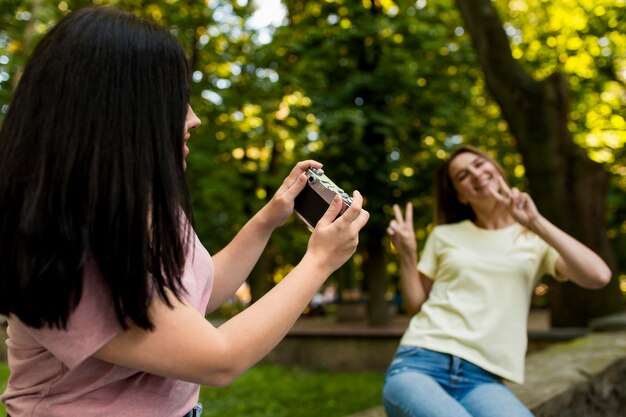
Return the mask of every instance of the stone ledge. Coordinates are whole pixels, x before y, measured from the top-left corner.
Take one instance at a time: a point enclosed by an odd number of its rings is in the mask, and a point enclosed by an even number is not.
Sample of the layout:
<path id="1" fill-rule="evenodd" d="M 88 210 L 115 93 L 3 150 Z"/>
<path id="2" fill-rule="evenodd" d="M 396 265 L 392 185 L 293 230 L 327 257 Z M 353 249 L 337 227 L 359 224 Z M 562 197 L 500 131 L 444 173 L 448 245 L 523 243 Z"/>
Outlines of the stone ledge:
<path id="1" fill-rule="evenodd" d="M 524 385 L 510 385 L 515 394 L 532 410 L 536 417 L 582 417 L 586 416 L 601 417 L 617 417 L 624 416 L 623 408 L 626 403 L 626 332 L 608 332 L 604 333 L 594 333 L 573 341 L 561 343 L 529 355 L 526 362 L 526 380 Z M 348 417 L 386 417 L 383 407 L 377 407 L 354 414 Z"/>
<path id="2" fill-rule="evenodd" d="M 594 319 L 590 321 L 590 329 L 595 332 L 614 331 L 626 331 L 626 312 L 622 312 Z"/>
<path id="3" fill-rule="evenodd" d="M 265 359 L 266 362 L 284 365 L 298 365 L 306 367 L 315 367 L 335 371 L 364 371 L 385 372 L 402 336 L 409 324 L 410 317 L 403 315 L 394 315 L 388 325 L 381 327 L 373 327 L 363 320 L 342 322 L 331 316 L 313 317 L 304 317 L 298 320 L 283 341 L 271 351 Z M 559 342 L 570 340 L 584 336 L 590 331 L 586 328 L 551 329 L 547 326 L 549 317 L 544 310 L 530 311 L 528 326 L 528 354 Z M 219 326 L 222 322 L 212 319 L 214 325 Z"/>
<path id="4" fill-rule="evenodd" d="M 594 333 L 580 339 L 557 345 L 529 356 L 526 363 L 526 380 L 523 386 L 510 386 L 516 394 L 537 416 L 581 416 L 590 415 L 595 417 L 606 416 L 623 416 L 622 408 L 626 397 L 626 332 Z"/>

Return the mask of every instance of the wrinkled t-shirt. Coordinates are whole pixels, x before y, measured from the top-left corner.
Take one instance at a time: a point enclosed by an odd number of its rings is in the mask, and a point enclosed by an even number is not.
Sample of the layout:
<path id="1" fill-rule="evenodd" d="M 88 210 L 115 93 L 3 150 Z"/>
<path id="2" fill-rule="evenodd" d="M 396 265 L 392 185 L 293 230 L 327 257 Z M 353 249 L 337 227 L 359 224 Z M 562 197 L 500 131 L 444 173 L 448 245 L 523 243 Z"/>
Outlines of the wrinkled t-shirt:
<path id="1" fill-rule="evenodd" d="M 432 350 L 458 356 L 496 375 L 517 383 L 522 383 L 524 378 L 524 362 L 527 343 L 527 321 L 532 291 L 538 280 L 544 273 L 556 277 L 556 262 L 559 256 L 558 252 L 539 237 L 517 223 L 502 229 L 490 230 L 478 228 L 470 220 L 453 224 L 440 225 L 434 228 L 428 238 L 418 265 L 418 271 L 433 280 L 433 286 L 420 311 L 412 318 L 400 344 L 423 347 Z"/>
<path id="2" fill-rule="evenodd" d="M 197 404 L 200 387 L 196 384 L 138 371 L 96 359 L 92 355 L 122 330 L 115 313 L 109 290 L 93 260 L 88 260 L 84 267 L 82 296 L 76 309 L 69 317 L 67 329 L 61 330 L 47 327 L 36 329 L 26 325 L 14 316 L 9 316 L 7 332 L 8 361 L 11 373 L 6 390 L 1 398 L 12 417 L 137 417 L 141 416 L 160 417 L 181 417 Z M 194 233 L 190 244 L 182 278 L 182 283 L 185 289 L 181 294 L 183 300 L 203 314 L 209 301 L 213 283 L 213 264 L 210 256 Z"/>

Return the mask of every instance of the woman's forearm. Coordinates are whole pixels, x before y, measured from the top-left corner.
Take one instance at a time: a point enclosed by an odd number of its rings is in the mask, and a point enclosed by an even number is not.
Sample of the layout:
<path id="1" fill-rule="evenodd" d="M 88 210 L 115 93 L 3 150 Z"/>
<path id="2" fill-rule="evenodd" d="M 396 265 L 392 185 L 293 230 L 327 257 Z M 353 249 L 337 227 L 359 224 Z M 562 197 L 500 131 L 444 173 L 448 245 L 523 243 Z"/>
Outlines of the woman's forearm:
<path id="1" fill-rule="evenodd" d="M 400 254 L 400 285 L 403 296 L 405 307 L 409 315 L 413 315 L 420 311 L 421 307 L 427 296 L 426 292 L 419 277 L 419 272 L 417 268 L 417 263 L 418 259 L 416 253 Z"/>
<path id="2" fill-rule="evenodd" d="M 604 260 L 593 251 L 583 244 L 557 227 L 542 216 L 538 216 L 530 225 L 531 230 L 539 236 L 559 253 L 561 259 L 557 263 L 557 272 L 579 285 L 586 288 L 601 288 L 609 282 L 612 274 L 610 269 Z"/>
<path id="3" fill-rule="evenodd" d="M 301 262 L 284 278 L 275 287 L 254 303 L 219 327 L 218 331 L 224 339 L 227 346 L 232 346 L 231 369 L 229 373 L 230 377 L 235 377 L 257 362 L 271 351 L 276 344 L 282 339 L 300 316 L 315 293 L 331 272 L 325 271 L 323 266 L 316 266 L 313 260 L 306 255 Z"/>
<path id="4" fill-rule="evenodd" d="M 245 224 L 230 243 L 213 256 L 214 270 L 214 277 L 213 290 L 206 313 L 213 311 L 229 298 L 243 283 L 247 278 L 260 257 L 275 227 L 265 220 L 264 212 L 265 206 Z"/>
<path id="5" fill-rule="evenodd" d="M 313 256 L 305 256 L 302 261 L 277 285 L 264 296 L 242 312 L 216 328 L 192 307 L 172 296 L 170 306 L 158 298 L 151 304 L 149 314 L 155 325 L 154 330 L 148 331 L 133 325 L 126 331 L 121 332 L 103 346 L 94 356 L 104 361 L 129 368 L 167 377 L 175 378 L 210 386 L 224 386 L 262 358 L 282 339 L 300 315 L 315 292 L 332 271 L 327 266 L 328 262 L 321 262 Z"/>

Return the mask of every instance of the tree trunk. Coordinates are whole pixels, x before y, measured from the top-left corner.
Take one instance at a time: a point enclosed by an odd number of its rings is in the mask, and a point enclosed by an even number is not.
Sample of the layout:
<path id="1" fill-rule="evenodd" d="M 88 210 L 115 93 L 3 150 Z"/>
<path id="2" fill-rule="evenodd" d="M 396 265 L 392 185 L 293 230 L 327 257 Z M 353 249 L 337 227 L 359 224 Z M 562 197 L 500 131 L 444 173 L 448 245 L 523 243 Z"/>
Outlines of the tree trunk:
<path id="1" fill-rule="evenodd" d="M 366 251 L 367 251 L 363 264 L 364 277 L 369 297 L 368 308 L 368 325 L 375 327 L 385 327 L 389 322 L 390 318 L 389 307 L 386 299 L 387 283 L 388 282 L 386 270 L 385 252 L 382 246 L 382 237 L 379 239 L 371 239 L 368 243 Z"/>
<path id="2" fill-rule="evenodd" d="M 376 119 L 372 117 L 365 128 L 363 138 L 363 146 L 370 151 L 362 155 L 370 168 L 360 174 L 361 183 L 358 185 L 360 190 L 368 190 L 368 194 L 372 196 L 365 208 L 370 212 L 367 237 L 363 241 L 367 253 L 364 257 L 363 267 L 364 279 L 368 294 L 368 325 L 375 327 L 383 327 L 389 324 L 391 317 L 386 296 L 389 279 L 386 268 L 386 259 L 384 245 L 384 239 L 386 235 L 386 227 L 388 220 L 384 214 L 382 201 L 391 202 L 392 195 L 388 186 L 381 178 L 379 174 L 379 168 L 387 166 L 386 158 L 387 154 L 385 147 L 385 135 L 381 133 L 385 126 L 380 126 Z M 379 45 L 375 43 L 369 50 L 363 47 L 364 43 L 360 41 L 354 48 L 359 48 L 358 67 L 362 73 L 373 73 L 381 64 L 382 51 Z M 377 109 L 383 109 L 387 106 L 386 99 L 386 93 L 368 86 L 359 90 L 358 95 L 364 99 L 365 103 L 371 103 L 373 112 Z M 375 2 L 369 11 L 375 18 L 383 13 L 380 2 Z"/>
<path id="3" fill-rule="evenodd" d="M 540 82 L 527 75 L 512 57 L 509 42 L 500 19 L 491 0 L 457 0 L 457 4 L 465 21 L 484 73 L 487 87 L 502 111 L 503 117 L 508 123 L 524 161 L 530 192 L 541 213 L 553 223 L 594 250 L 614 269 L 614 260 L 607 236 L 604 215 L 604 206 L 608 185 L 608 174 L 602 166 L 590 160 L 582 149 L 575 144 L 567 127 L 569 107 L 569 90 L 565 74 L 557 73 Z M 553 326 L 586 326 L 589 319 L 621 311 L 622 303 L 618 280 L 614 278 L 607 287 L 598 291 L 585 290 L 570 283 L 552 286 L 550 297 Z"/>

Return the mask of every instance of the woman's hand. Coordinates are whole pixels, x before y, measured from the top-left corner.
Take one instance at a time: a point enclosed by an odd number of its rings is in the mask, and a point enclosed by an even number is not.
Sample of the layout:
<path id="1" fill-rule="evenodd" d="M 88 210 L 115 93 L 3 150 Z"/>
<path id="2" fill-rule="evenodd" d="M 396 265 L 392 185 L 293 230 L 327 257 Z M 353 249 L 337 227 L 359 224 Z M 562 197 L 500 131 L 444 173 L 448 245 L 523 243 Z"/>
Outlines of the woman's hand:
<path id="1" fill-rule="evenodd" d="M 534 227 L 541 218 L 541 215 L 529 194 L 521 192 L 516 187 L 510 188 L 502 177 L 499 177 L 497 187 L 489 188 L 489 192 L 501 203 L 508 209 L 515 220 L 523 226 L 535 231 Z"/>
<path id="2" fill-rule="evenodd" d="M 402 292 L 405 309 L 410 316 L 420 311 L 421 307 L 429 295 L 432 285 L 432 280 L 419 272 L 417 268 L 418 261 L 417 246 L 413 222 L 413 207 L 411 202 L 407 203 L 404 217 L 398 204 L 393 204 L 394 218 L 390 222 L 387 231 L 391 238 L 399 256 L 400 287 Z"/>
<path id="3" fill-rule="evenodd" d="M 557 227 L 541 215 L 529 195 L 521 192 L 516 188 L 509 188 L 504 179 L 500 177 L 498 187 L 490 190 L 491 194 L 500 202 L 507 207 L 516 221 L 536 234 L 556 250 L 560 255 L 556 262 L 556 270 L 557 274 L 570 280 L 584 288 L 596 289 L 604 286 L 611 280 L 612 272 L 603 259 L 592 250 Z"/>
<path id="4" fill-rule="evenodd" d="M 307 181 L 305 173 L 309 168 L 322 168 L 322 164 L 313 160 L 305 160 L 297 163 L 290 173 L 283 182 L 272 198 L 262 210 L 264 221 L 273 229 L 283 225 L 294 210 L 294 200 L 298 194 L 302 191 L 305 186 Z"/>
<path id="5" fill-rule="evenodd" d="M 343 203 L 340 197 L 336 196 L 324 215 L 318 222 L 310 237 L 306 256 L 312 256 L 320 266 L 327 270 L 329 274 L 333 272 L 345 263 L 354 253 L 358 244 L 358 234 L 367 222 L 369 218 L 369 214 L 366 210 L 362 209 L 363 199 L 359 191 L 354 191 L 352 205 L 338 218 Z"/>
<path id="6" fill-rule="evenodd" d="M 404 218 L 401 210 L 397 204 L 392 205 L 395 216 L 391 221 L 387 229 L 387 232 L 390 236 L 400 256 L 417 253 L 417 246 L 413 222 L 413 207 L 411 202 L 406 204 L 405 214 Z"/>

